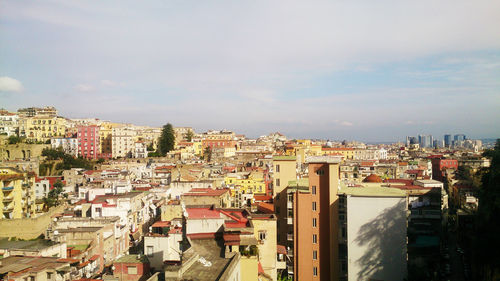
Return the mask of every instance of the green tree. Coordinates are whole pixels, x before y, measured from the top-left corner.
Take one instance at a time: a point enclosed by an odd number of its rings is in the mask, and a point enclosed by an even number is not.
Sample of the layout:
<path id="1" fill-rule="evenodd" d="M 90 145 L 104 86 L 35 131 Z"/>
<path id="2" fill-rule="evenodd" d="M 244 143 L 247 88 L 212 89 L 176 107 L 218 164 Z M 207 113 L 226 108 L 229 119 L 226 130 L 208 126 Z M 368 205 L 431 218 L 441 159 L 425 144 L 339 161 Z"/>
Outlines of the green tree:
<path id="1" fill-rule="evenodd" d="M 212 150 L 210 146 L 207 146 L 204 150 L 203 154 L 204 158 L 207 162 L 210 162 L 212 157 Z"/>
<path id="2" fill-rule="evenodd" d="M 15 135 L 11 135 L 8 139 L 8 143 L 11 144 L 16 144 L 20 142 L 21 142 L 21 138 Z"/>
<path id="3" fill-rule="evenodd" d="M 184 135 L 186 136 L 184 136 L 187 141 L 190 142 L 191 142 L 193 137 L 194 137 L 194 134 L 192 130 L 188 130 L 188 132 Z"/>
<path id="4" fill-rule="evenodd" d="M 43 201 L 45 206 L 44 207 L 46 210 L 54 206 L 60 205 L 59 204 L 59 197 L 63 192 L 63 183 L 59 180 L 53 184 L 53 189 L 49 191 L 48 195 L 42 199 L 44 200 Z M 67 194 L 63 194 L 65 198 L 67 198 Z"/>
<path id="5" fill-rule="evenodd" d="M 167 123 L 167 124 L 163 126 L 162 133 L 159 139 L 158 146 L 158 151 L 161 156 L 165 156 L 168 152 L 174 149 L 175 139 L 175 135 L 173 127 L 170 123 Z"/>
<path id="6" fill-rule="evenodd" d="M 500 214 L 500 139 L 498 139 L 493 150 L 484 151 L 483 156 L 487 157 L 491 159 L 490 168 L 483 172 L 482 182 L 482 186 L 479 193 L 479 204 L 476 219 L 475 251 L 476 261 L 479 268 L 482 268 L 480 276 L 481 280 L 493 280 L 493 276 L 500 267 L 500 255 L 494 249 L 500 249 L 500 225 L 498 222 L 498 214 Z"/>

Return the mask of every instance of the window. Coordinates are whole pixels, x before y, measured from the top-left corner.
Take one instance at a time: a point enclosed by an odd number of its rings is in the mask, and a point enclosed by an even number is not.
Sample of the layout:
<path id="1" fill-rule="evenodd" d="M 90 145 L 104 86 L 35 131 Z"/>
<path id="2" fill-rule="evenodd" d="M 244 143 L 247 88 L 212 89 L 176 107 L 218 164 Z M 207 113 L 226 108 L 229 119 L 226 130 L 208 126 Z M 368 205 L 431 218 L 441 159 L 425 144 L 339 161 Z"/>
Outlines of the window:
<path id="1" fill-rule="evenodd" d="M 313 267 L 313 274 L 314 276 L 318 276 L 318 271 L 317 267 Z"/>
<path id="2" fill-rule="evenodd" d="M 280 179 L 276 179 L 276 186 L 280 186 Z"/>
<path id="3" fill-rule="evenodd" d="M 317 242 L 317 235 L 315 234 L 313 234 L 313 243 L 316 244 Z"/>
<path id="4" fill-rule="evenodd" d="M 324 170 L 320 169 L 316 171 L 316 174 L 319 176 L 324 175 Z"/>
<path id="5" fill-rule="evenodd" d="M 48 272 L 46 273 L 47 275 L 47 280 L 51 280 L 52 278 L 52 272 Z"/>
<path id="6" fill-rule="evenodd" d="M 316 202 L 312 202 L 312 210 L 315 211 L 317 210 L 317 207 Z"/>
<path id="7" fill-rule="evenodd" d="M 346 272 L 347 270 L 347 263 L 346 261 L 342 261 L 341 264 L 341 268 L 342 272 Z"/>
<path id="8" fill-rule="evenodd" d="M 259 231 L 259 240 L 266 240 L 267 236 L 267 231 Z"/>
<path id="9" fill-rule="evenodd" d="M 146 253 L 148 257 L 153 257 L 154 253 L 153 255 L 153 246 L 147 246 L 147 253 Z"/>
<path id="10" fill-rule="evenodd" d="M 127 274 L 137 274 L 137 267 L 135 266 L 127 266 Z"/>
<path id="11" fill-rule="evenodd" d="M 315 249 L 313 252 L 313 260 L 317 260 L 317 252 Z"/>
<path id="12" fill-rule="evenodd" d="M 280 165 L 276 165 L 276 172 L 280 172 Z"/>
<path id="13" fill-rule="evenodd" d="M 312 186 L 311 190 L 312 194 L 316 194 L 316 186 Z"/>
<path id="14" fill-rule="evenodd" d="M 312 221 L 312 225 L 313 227 L 317 227 L 317 218 L 313 218 Z"/>

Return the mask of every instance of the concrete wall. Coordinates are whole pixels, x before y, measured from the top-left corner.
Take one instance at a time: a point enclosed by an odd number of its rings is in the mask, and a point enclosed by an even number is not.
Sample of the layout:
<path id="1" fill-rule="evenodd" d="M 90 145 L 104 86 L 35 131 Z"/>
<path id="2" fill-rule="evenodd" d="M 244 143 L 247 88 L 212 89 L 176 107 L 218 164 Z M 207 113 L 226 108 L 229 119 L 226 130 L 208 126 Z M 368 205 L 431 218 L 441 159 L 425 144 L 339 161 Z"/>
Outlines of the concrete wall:
<path id="1" fill-rule="evenodd" d="M 171 234 L 167 236 L 158 237 L 144 236 L 144 252 L 147 256 L 150 262 L 151 266 L 158 270 L 163 269 L 163 261 L 180 261 L 180 243 L 178 243 L 182 241 L 182 234 Z M 153 247 L 153 254 L 149 255 L 148 251 L 148 247 Z"/>
<path id="2" fill-rule="evenodd" d="M 2 254 L 4 258 L 10 256 L 20 255 L 23 256 L 33 256 L 50 257 L 54 257 L 67 258 L 67 245 L 64 243 L 58 243 L 56 244 L 42 249 L 36 250 L 22 249 L 18 249 L 0 250 L 0 254 Z"/>
<path id="3" fill-rule="evenodd" d="M 180 205 L 171 204 L 167 204 L 169 205 L 165 205 L 161 206 L 161 221 L 169 221 L 175 218 L 182 218 L 183 216 L 182 206 L 179 204 Z"/>
<path id="4" fill-rule="evenodd" d="M 276 280 L 277 278 L 276 262 L 277 258 L 277 238 L 276 219 L 253 219 L 252 222 L 254 226 L 254 234 L 256 239 L 258 240 L 260 231 L 266 231 L 266 240 L 261 240 L 257 246 L 259 251 L 259 260 L 262 266 L 265 273 L 271 276 L 272 280 Z"/>
<path id="5" fill-rule="evenodd" d="M 36 238 L 45 232 L 45 231 L 51 222 L 52 221 L 51 216 L 64 210 L 64 206 L 62 205 L 51 209 L 46 213 L 38 217 L 34 218 L 16 219 L 4 220 L 0 220 L 0 237 L 15 237 L 15 238 L 27 240 Z"/>
<path id="6" fill-rule="evenodd" d="M 348 280 L 402 280 L 406 278 L 407 272 L 407 267 L 406 256 L 407 252 L 406 243 L 406 198 L 394 197 L 363 197 L 347 196 L 347 215 L 348 271 Z"/>
<path id="7" fill-rule="evenodd" d="M 222 226 L 224 224 L 224 220 L 223 218 L 219 218 L 217 219 L 187 219 L 187 221 L 186 234 L 203 233 L 214 233 L 218 231 Z"/>
<path id="8" fill-rule="evenodd" d="M 313 270 L 313 259 L 312 251 L 313 253 L 312 232 L 312 213 L 311 208 L 312 204 L 311 193 L 305 193 L 295 192 L 293 196 L 294 207 L 293 210 L 294 245 L 293 249 L 294 263 L 294 273 L 296 280 L 312 280 Z M 314 262 L 318 264 L 318 261 Z"/>
<path id="9" fill-rule="evenodd" d="M 248 257 L 244 256 L 241 256 L 240 260 L 241 276 L 241 280 L 244 281 L 257 281 L 258 279 L 258 260 L 256 256 L 252 256 Z"/>
<path id="10" fill-rule="evenodd" d="M 181 195 L 181 199 L 185 204 L 186 206 L 193 205 L 215 205 L 216 208 L 220 208 L 221 198 L 218 196 L 187 196 Z"/>

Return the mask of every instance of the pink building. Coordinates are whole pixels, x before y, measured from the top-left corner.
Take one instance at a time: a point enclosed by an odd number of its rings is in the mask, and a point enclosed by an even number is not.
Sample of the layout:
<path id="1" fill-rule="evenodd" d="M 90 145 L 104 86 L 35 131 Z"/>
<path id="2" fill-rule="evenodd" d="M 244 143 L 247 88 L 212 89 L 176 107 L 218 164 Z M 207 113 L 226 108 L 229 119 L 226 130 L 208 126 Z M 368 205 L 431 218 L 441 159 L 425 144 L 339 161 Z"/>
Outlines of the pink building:
<path id="1" fill-rule="evenodd" d="M 95 125 L 90 125 L 88 126 L 84 126 L 78 127 L 77 137 L 78 141 L 78 148 L 79 156 L 89 159 L 96 159 L 100 158 L 100 146 L 99 127 Z"/>

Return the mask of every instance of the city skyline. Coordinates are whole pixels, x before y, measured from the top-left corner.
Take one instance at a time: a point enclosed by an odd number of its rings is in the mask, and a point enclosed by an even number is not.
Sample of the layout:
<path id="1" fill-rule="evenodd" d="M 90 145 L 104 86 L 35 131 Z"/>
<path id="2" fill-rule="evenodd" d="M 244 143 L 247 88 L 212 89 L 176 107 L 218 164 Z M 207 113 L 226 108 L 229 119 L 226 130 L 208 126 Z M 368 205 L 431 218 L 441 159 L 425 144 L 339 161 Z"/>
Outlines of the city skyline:
<path id="1" fill-rule="evenodd" d="M 20 107 L 54 105 L 67 118 L 97 118 L 140 125 L 159 126 L 169 122 L 177 126 L 190 126 L 202 131 L 214 128 L 227 128 L 254 137 L 278 131 L 288 136 L 369 141 L 396 141 L 419 133 L 436 135 L 463 133 L 473 138 L 497 138 L 500 101 L 500 30 L 499 3 L 485 1 L 423 2 L 402 5 L 389 0 L 382 5 L 371 3 L 321 3 L 315 6 L 294 2 L 281 3 L 243 2 L 239 5 L 186 2 L 154 2 L 147 6 L 130 2 L 116 10 L 116 3 L 54 1 L 47 3 L 24 3 L 5 1 L 0 4 L 0 58 L 0 106 L 12 111 Z"/>

